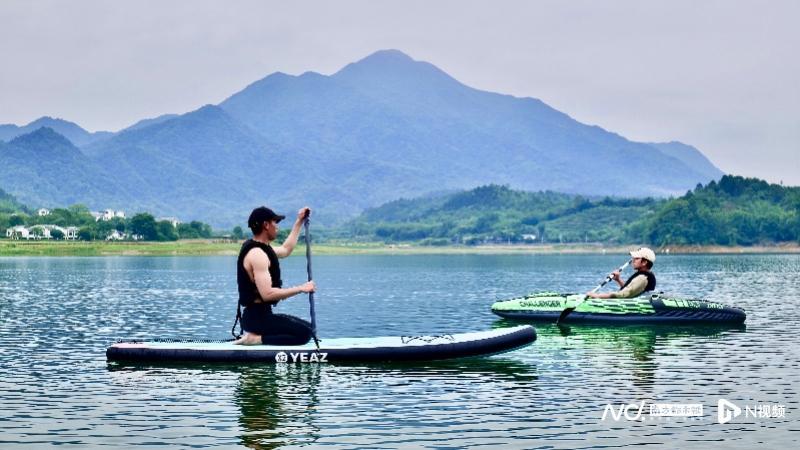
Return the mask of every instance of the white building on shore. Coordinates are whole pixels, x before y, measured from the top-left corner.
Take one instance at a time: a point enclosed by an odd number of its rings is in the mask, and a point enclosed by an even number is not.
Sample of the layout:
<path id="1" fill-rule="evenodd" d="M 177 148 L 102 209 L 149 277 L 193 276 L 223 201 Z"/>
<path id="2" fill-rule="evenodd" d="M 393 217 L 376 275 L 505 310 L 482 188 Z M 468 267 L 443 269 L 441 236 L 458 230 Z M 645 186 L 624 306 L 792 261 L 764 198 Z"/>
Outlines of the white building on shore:
<path id="1" fill-rule="evenodd" d="M 19 225 L 17 226 L 11 227 L 6 230 L 6 237 L 13 239 L 26 239 L 26 240 L 30 239 L 30 230 L 23 226 Z"/>
<path id="2" fill-rule="evenodd" d="M 127 233 L 123 233 L 115 229 L 106 237 L 107 242 L 108 241 L 115 241 L 124 240 L 128 238 L 128 234 Z"/>
<path id="3" fill-rule="evenodd" d="M 95 221 L 108 221 L 114 218 L 120 218 L 125 219 L 125 214 L 123 210 L 116 211 L 112 209 L 107 209 L 101 212 L 91 212 L 91 214 L 95 219 Z"/>
<path id="4" fill-rule="evenodd" d="M 36 225 L 29 227 L 20 225 L 6 229 L 6 237 L 17 240 L 21 239 L 30 240 L 52 239 L 52 230 L 59 230 L 63 235 L 65 240 L 75 240 L 78 236 L 78 228 L 73 226 L 66 227 L 62 227 L 55 225 Z"/>

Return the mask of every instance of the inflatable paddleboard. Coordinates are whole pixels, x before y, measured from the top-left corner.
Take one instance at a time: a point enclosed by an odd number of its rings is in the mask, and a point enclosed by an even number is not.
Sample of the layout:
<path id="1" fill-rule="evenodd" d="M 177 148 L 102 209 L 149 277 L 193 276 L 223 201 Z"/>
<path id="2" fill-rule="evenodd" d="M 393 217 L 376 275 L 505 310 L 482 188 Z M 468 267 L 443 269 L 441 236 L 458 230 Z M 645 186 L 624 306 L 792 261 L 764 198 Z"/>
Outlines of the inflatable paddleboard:
<path id="1" fill-rule="evenodd" d="M 587 299 L 576 308 L 564 321 L 570 323 L 590 322 L 603 323 L 645 324 L 650 323 L 675 324 L 742 324 L 746 318 L 745 310 L 705 300 L 679 297 L 662 293 L 646 292 L 637 297 L 628 299 Z M 564 308 L 574 306 L 585 294 L 562 294 L 550 292 L 528 294 L 523 297 L 497 302 L 492 305 L 492 312 L 504 318 L 526 320 L 556 322 Z"/>
<path id="2" fill-rule="evenodd" d="M 536 331 L 532 326 L 525 325 L 480 332 L 453 334 L 385 337 L 321 339 L 319 350 L 313 341 L 301 346 L 278 346 L 264 345 L 248 346 L 234 345 L 229 341 L 125 341 L 114 344 L 107 349 L 106 353 L 108 361 L 222 362 L 305 363 L 427 361 L 488 355 L 510 351 L 533 343 L 536 338 Z"/>

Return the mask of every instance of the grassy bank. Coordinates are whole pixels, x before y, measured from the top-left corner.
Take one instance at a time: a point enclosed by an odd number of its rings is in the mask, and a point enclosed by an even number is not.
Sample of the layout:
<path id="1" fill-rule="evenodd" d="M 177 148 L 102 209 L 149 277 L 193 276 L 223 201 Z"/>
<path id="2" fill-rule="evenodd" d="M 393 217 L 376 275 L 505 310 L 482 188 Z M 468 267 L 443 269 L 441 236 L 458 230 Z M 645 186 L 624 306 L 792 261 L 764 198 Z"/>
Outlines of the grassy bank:
<path id="1" fill-rule="evenodd" d="M 208 240 L 183 240 L 171 242 L 31 241 L 17 241 L 0 239 L 0 256 L 191 256 L 214 255 L 237 255 L 240 246 L 239 242 Z M 623 254 L 638 245 L 620 246 L 604 246 L 597 244 L 510 245 L 458 246 L 431 246 L 337 243 L 337 244 L 314 245 L 314 254 L 487 254 Z M 668 248 L 669 254 L 743 254 L 766 253 L 800 253 L 800 247 L 795 243 L 764 246 L 677 246 Z M 304 253 L 303 246 L 299 245 L 294 254 Z M 658 253 L 667 253 L 667 248 L 659 248 Z"/>
<path id="2" fill-rule="evenodd" d="M 234 255 L 238 252 L 239 244 L 235 243 L 209 240 L 188 240 L 168 242 L 116 242 L 94 241 L 24 241 L 0 240 L 0 256 L 163 256 L 224 255 L 228 254 Z"/>

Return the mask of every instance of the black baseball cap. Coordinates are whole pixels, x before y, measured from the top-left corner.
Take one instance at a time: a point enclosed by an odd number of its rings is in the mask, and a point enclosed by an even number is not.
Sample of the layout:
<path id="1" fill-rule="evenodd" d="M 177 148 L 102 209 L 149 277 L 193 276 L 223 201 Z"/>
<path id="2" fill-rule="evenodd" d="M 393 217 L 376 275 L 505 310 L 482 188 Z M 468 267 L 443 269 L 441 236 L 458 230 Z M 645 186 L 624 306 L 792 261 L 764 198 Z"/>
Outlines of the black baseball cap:
<path id="1" fill-rule="evenodd" d="M 251 213 L 248 220 L 248 227 L 252 229 L 252 228 L 256 227 L 265 222 L 272 221 L 280 222 L 286 216 L 277 214 L 272 210 L 264 206 L 260 206 L 262 207 L 255 208 Z"/>

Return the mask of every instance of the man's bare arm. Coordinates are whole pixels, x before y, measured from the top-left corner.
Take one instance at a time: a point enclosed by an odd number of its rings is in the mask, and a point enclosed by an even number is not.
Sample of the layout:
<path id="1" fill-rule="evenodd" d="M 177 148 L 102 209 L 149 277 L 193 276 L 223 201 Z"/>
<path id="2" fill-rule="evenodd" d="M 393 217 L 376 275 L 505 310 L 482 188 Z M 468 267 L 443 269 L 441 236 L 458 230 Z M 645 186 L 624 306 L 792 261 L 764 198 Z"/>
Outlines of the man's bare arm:
<path id="1" fill-rule="evenodd" d="M 267 255 L 260 249 L 252 249 L 245 258 L 245 266 L 250 265 L 253 271 L 254 279 L 259 295 L 264 302 L 274 304 L 278 303 L 279 301 L 293 296 L 303 292 L 314 292 L 315 286 L 313 281 L 289 288 L 280 288 L 272 287 L 272 280 L 268 271 L 269 267 L 269 261 Z"/>
<path id="2" fill-rule="evenodd" d="M 288 236 L 282 245 L 274 248 L 276 255 L 280 258 L 288 257 L 293 251 L 297 243 L 300 231 L 306 216 L 306 211 L 310 212 L 310 208 L 304 207 L 299 210 L 297 217 Z"/>

